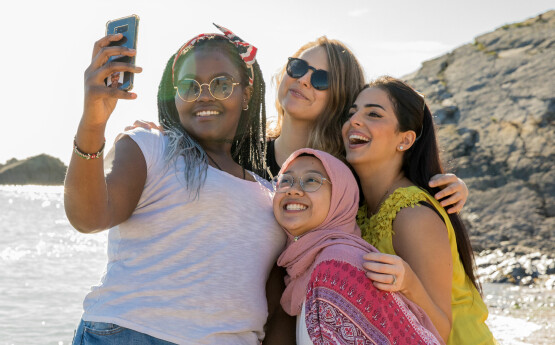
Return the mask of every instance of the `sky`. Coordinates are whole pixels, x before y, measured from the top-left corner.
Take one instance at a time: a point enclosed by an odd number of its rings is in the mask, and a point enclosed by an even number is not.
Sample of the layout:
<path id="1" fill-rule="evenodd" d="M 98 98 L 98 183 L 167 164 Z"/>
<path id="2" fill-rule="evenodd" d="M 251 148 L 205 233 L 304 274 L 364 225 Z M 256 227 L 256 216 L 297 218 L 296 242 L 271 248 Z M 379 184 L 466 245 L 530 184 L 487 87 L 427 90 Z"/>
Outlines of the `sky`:
<path id="1" fill-rule="evenodd" d="M 169 57 L 187 40 L 200 33 L 217 31 L 212 23 L 222 25 L 259 49 L 257 58 L 262 69 L 268 90 L 266 97 L 268 117 L 275 116 L 274 104 L 275 90 L 270 78 L 300 46 L 322 35 L 345 42 L 357 56 L 369 79 L 386 74 L 398 77 L 414 72 L 425 61 L 442 55 L 461 45 L 473 42 L 474 38 L 509 23 L 519 22 L 554 8 L 553 0 L 469 0 L 461 1 L 439 0 L 411 1 L 340 0 L 220 1 L 153 1 L 143 0 L 121 1 L 68 1 L 62 0 L 40 1 L 12 1 L 2 3 L 0 13 L 0 36 L 3 47 L 0 56 L 0 165 L 12 158 L 22 159 L 44 153 L 59 158 L 67 165 L 71 156 L 73 139 L 82 113 L 83 101 L 83 73 L 90 63 L 94 42 L 104 36 L 106 21 L 134 14 L 140 17 L 136 65 L 143 67 L 143 72 L 135 76 L 136 100 L 119 102 L 107 125 L 106 136 L 108 150 L 118 133 L 138 119 L 157 121 L 156 94 L 162 71 Z"/>

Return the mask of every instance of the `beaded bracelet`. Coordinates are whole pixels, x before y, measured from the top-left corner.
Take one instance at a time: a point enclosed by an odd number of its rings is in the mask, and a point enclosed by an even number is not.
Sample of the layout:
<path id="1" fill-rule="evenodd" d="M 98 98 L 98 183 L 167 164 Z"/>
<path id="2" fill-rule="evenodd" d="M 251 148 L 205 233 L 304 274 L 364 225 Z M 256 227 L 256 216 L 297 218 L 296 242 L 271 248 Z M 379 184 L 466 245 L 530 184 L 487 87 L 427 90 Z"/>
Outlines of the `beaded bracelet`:
<path id="1" fill-rule="evenodd" d="M 103 154 L 104 149 L 106 140 L 104 138 L 104 142 L 101 148 L 98 152 L 90 154 L 91 153 L 86 153 L 80 150 L 77 145 L 76 141 L 74 138 L 73 147 L 73 152 L 79 156 L 80 157 L 87 160 L 101 158 Z"/>

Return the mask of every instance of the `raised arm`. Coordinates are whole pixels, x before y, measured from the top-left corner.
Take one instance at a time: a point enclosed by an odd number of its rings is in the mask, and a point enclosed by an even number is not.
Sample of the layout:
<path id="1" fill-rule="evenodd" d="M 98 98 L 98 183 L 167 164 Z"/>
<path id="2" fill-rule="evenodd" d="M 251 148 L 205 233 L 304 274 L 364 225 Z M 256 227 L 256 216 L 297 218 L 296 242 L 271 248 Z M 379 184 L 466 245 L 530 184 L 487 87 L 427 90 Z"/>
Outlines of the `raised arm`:
<path id="1" fill-rule="evenodd" d="M 98 153 L 104 145 L 104 133 L 108 119 L 115 108 L 118 99 L 136 99 L 136 94 L 105 86 L 104 79 L 116 72 L 141 72 L 141 68 L 120 62 L 107 63 L 110 56 L 119 55 L 134 55 L 135 51 L 119 46 L 109 46 L 110 42 L 121 40 L 121 34 L 105 36 L 95 43 L 92 62 L 85 72 L 85 93 L 83 114 L 75 138 L 75 150 L 82 154 L 73 153 L 69 166 L 64 186 L 64 202 L 67 217 L 73 226 L 81 232 L 97 232 L 118 224 L 128 218 L 136 206 L 142 191 L 146 177 L 146 164 L 139 148 L 130 138 L 124 138 L 116 143 L 115 156 L 111 172 L 105 178 L 104 173 L 104 163 L 102 158 L 86 159 L 82 157 L 83 153 Z"/>
<path id="2" fill-rule="evenodd" d="M 450 333 L 452 320 L 451 303 L 452 269 L 452 259 L 446 226 L 433 211 L 426 207 L 408 208 L 401 209 L 393 224 L 393 246 L 398 256 L 380 253 L 367 253 L 364 258 L 369 261 L 363 265 L 368 271 L 367 276 L 374 281 L 374 285 L 380 289 L 388 291 L 399 291 L 422 308 L 431 319 L 442 338 L 447 341 Z"/>

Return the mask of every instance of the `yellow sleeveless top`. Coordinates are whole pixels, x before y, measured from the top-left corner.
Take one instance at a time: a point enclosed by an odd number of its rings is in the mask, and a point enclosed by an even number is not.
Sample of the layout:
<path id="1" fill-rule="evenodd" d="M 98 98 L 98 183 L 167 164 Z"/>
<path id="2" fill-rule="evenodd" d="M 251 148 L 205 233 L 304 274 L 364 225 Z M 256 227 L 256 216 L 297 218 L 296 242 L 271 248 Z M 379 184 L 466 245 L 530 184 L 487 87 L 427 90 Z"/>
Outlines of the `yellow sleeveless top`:
<path id="1" fill-rule="evenodd" d="M 420 206 L 418 203 L 422 201 L 429 203 L 440 213 L 446 225 L 452 256 L 453 269 L 452 290 L 452 328 L 447 345 L 460 345 L 497 344 L 491 332 L 485 323 L 488 315 L 488 310 L 480 295 L 466 274 L 458 253 L 454 229 L 446 212 L 434 198 L 425 191 L 415 186 L 397 189 L 385 200 L 376 214 L 369 218 L 366 204 L 360 207 L 357 216 L 357 222 L 361 230 L 363 238 L 383 253 L 396 255 L 392 241 L 393 230 L 392 225 L 397 214 L 402 208 Z"/>

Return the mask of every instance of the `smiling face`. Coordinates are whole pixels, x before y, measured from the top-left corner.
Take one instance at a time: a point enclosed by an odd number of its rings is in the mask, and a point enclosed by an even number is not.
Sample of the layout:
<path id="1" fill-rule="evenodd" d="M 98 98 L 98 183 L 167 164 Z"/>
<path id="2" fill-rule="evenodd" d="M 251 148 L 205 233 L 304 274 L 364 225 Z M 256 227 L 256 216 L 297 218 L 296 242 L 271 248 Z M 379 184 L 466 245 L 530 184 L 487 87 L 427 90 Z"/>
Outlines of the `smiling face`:
<path id="1" fill-rule="evenodd" d="M 329 94 L 329 90 L 316 90 L 312 85 L 310 81 L 313 71 L 309 69 L 307 73 L 299 78 L 293 78 L 285 73 L 278 89 L 278 99 L 281 106 L 284 110 L 286 114 L 298 120 L 315 121 L 324 110 L 327 104 Z M 322 70 L 329 71 L 327 55 L 323 47 L 317 46 L 304 51 L 299 58 L 304 60 L 311 66 L 318 70 Z"/>
<path id="2" fill-rule="evenodd" d="M 329 181 L 329 177 L 320 160 L 312 156 L 303 156 L 295 159 L 284 173 L 292 176 L 295 181 L 294 185 L 285 193 L 275 193 L 273 204 L 274 214 L 278 223 L 289 232 L 292 236 L 299 236 L 319 226 L 326 218 L 329 211 L 331 199 L 331 184 L 325 181 L 323 183 L 319 189 L 313 192 L 304 192 L 299 183 L 299 179 L 304 175 L 308 173 L 319 173 Z"/>
<path id="3" fill-rule="evenodd" d="M 346 152 L 346 159 L 350 164 L 355 165 L 371 161 L 375 163 L 389 159 L 403 150 L 398 150 L 404 141 L 405 133 L 398 131 L 399 124 L 395 113 L 393 104 L 386 92 L 378 88 L 365 88 L 358 96 L 354 104 L 350 110 L 350 117 L 344 124 L 342 128 L 342 134 Z"/>
<path id="4" fill-rule="evenodd" d="M 221 142 L 225 139 L 229 140 L 234 138 L 242 110 L 243 104 L 248 104 L 249 93 L 247 89 L 241 85 L 235 85 L 231 96 L 224 100 L 217 100 L 210 93 L 206 85 L 202 89 L 199 98 L 192 102 L 185 102 L 175 93 L 175 104 L 179 114 L 180 122 L 188 133 L 201 144 L 211 142 Z M 183 62 L 178 67 L 175 73 L 177 81 L 187 78 L 197 80 L 200 84 L 207 84 L 217 76 L 227 76 L 232 77 L 234 82 L 241 82 L 238 69 L 227 56 L 215 49 L 208 48 L 196 50 L 188 54 Z"/>

